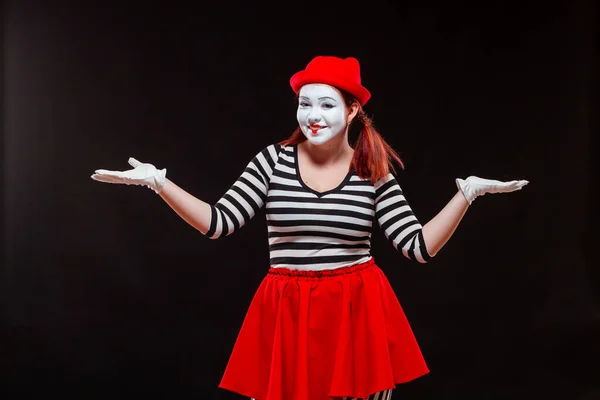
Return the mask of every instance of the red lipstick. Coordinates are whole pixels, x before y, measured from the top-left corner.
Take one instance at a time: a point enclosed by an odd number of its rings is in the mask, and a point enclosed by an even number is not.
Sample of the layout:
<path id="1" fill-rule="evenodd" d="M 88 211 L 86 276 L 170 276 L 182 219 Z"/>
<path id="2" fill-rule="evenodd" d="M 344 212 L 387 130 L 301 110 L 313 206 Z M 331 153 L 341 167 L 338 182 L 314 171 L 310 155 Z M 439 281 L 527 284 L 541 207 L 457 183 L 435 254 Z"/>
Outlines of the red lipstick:
<path id="1" fill-rule="evenodd" d="M 324 127 L 317 124 L 310 124 L 309 126 L 313 135 L 317 133 L 319 129 L 325 128 Z"/>

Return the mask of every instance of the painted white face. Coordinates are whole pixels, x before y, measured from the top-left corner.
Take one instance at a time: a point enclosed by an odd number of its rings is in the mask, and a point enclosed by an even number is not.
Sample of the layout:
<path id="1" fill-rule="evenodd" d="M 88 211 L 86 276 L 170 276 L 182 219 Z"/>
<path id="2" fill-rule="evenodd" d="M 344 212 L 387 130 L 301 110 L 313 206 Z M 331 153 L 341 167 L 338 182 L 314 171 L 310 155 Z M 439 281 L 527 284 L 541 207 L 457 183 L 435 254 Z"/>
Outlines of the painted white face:
<path id="1" fill-rule="evenodd" d="M 302 131 L 307 138 L 312 144 L 319 145 L 324 143 L 344 132 L 347 127 L 347 107 L 341 95 L 337 90 L 330 86 L 325 84 L 307 84 L 300 89 L 299 96 L 299 103 L 297 111 L 297 120 Z"/>

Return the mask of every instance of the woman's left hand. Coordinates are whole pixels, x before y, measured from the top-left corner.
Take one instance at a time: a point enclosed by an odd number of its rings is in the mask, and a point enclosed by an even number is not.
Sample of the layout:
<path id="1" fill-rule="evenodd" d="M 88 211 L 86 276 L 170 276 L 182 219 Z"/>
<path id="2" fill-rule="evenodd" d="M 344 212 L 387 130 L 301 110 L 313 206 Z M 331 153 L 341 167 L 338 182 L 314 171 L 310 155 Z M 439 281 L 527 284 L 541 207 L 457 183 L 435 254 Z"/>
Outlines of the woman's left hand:
<path id="1" fill-rule="evenodd" d="M 487 193 L 506 193 L 519 190 L 530 182 L 526 180 L 516 180 L 504 182 L 502 181 L 486 179 L 474 176 L 470 176 L 464 180 L 459 178 L 456 181 L 457 186 L 470 204 L 478 197 L 486 194 Z"/>

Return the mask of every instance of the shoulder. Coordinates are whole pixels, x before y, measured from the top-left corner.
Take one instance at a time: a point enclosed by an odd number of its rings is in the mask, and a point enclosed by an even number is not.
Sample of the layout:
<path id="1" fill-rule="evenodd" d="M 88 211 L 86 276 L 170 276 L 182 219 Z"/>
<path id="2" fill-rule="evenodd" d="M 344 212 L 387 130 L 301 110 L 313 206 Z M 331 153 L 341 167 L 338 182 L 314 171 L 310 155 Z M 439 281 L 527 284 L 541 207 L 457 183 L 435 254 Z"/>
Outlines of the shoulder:
<path id="1" fill-rule="evenodd" d="M 269 162 L 276 162 L 278 158 L 282 148 L 278 143 L 274 143 L 266 146 L 262 148 L 256 153 L 255 158 L 261 159 L 265 160 Z"/>
<path id="2" fill-rule="evenodd" d="M 384 189 L 389 187 L 390 186 L 396 185 L 398 184 L 396 178 L 391 172 L 387 174 L 387 175 L 375 182 L 374 186 L 376 190 L 384 190 Z"/>
<path id="3" fill-rule="evenodd" d="M 288 161 L 290 154 L 292 150 L 290 146 L 282 146 L 278 143 L 272 143 L 262 148 L 255 156 L 252 162 L 262 165 L 265 170 L 270 175 L 273 171 L 282 158 L 287 161 Z"/>
<path id="4" fill-rule="evenodd" d="M 290 158 L 293 157 L 294 147 L 293 145 L 282 146 L 281 144 L 277 143 L 272 143 L 262 149 L 261 153 L 269 158 L 275 162 L 276 162 L 281 158 L 282 154 L 286 160 Z"/>

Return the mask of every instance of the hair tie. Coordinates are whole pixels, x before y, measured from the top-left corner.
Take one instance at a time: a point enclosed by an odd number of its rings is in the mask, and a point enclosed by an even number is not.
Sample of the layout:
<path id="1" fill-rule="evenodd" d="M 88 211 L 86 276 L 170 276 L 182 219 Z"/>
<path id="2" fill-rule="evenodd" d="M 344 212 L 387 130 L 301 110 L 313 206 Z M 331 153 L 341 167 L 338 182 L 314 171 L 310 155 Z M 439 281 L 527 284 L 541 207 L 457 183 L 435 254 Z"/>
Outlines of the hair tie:
<path id="1" fill-rule="evenodd" d="M 359 116 L 359 121 L 364 124 L 367 124 L 369 120 L 368 116 L 361 110 L 359 113 L 358 118 Z"/>

